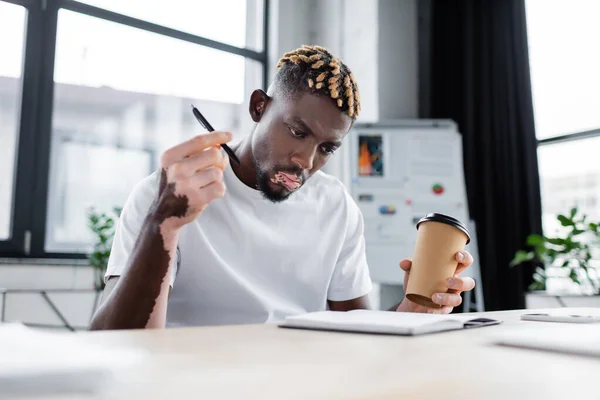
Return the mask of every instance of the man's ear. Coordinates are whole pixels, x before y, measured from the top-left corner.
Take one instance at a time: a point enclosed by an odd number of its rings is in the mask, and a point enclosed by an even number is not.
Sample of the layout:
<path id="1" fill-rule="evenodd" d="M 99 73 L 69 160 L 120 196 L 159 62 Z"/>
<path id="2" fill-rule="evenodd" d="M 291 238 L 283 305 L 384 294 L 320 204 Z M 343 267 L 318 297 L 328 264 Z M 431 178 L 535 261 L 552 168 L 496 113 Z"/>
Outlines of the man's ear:
<path id="1" fill-rule="evenodd" d="M 264 114 L 269 103 L 271 99 L 263 90 L 257 89 L 251 94 L 249 106 L 249 110 L 251 118 L 255 122 L 259 122 Z"/>

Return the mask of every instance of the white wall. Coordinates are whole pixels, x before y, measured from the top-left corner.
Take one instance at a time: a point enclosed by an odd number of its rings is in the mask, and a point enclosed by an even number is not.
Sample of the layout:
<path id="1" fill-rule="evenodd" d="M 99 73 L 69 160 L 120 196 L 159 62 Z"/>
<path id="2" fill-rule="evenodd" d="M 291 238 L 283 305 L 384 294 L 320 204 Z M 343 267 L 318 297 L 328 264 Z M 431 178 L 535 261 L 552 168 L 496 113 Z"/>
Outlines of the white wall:
<path id="1" fill-rule="evenodd" d="M 347 65 L 351 68 L 359 86 L 361 102 L 361 112 L 359 119 L 363 122 L 373 122 L 379 120 L 379 78 L 377 66 L 379 55 L 378 47 L 379 31 L 372 28 L 378 26 L 378 12 L 379 2 L 375 0 L 359 1 L 361 2 L 345 0 L 342 4 L 342 20 L 341 51 L 340 56 Z M 319 28 L 326 30 L 332 29 L 326 20 Z M 326 17 L 327 9 L 323 12 Z"/>
<path id="2" fill-rule="evenodd" d="M 418 48 L 417 25 L 417 0 L 379 0 L 379 61 L 378 65 L 379 71 L 379 82 L 378 86 L 379 102 L 379 118 L 383 120 L 387 119 L 418 118 Z"/>
<path id="3" fill-rule="evenodd" d="M 313 4 L 312 0 L 301 1 L 295 0 L 272 0 L 270 4 L 269 46 L 268 75 L 271 80 L 276 72 L 276 66 L 280 57 L 285 53 L 306 44 L 310 44 L 311 39 L 310 26 L 313 13 Z"/>
<path id="4" fill-rule="evenodd" d="M 13 187 L 16 159 L 16 148 L 18 144 L 17 138 L 18 134 L 17 131 L 19 114 L 17 111 L 17 105 L 12 98 L 5 98 L 0 94 L 0 210 L 8 210 L 12 209 L 14 187 Z M 0 239 L 9 237 L 11 222 L 9 212 L 0 212 Z M 17 80 L 11 83 L 9 90 L 16 93 Z"/>

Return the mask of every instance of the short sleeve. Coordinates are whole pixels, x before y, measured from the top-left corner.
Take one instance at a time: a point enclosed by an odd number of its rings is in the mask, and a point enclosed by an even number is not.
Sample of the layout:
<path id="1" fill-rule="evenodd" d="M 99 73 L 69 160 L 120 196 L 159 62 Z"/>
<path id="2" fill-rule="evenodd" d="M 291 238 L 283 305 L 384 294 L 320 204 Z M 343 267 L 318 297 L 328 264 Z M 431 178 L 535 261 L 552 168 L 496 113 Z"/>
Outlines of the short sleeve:
<path id="1" fill-rule="evenodd" d="M 110 255 L 104 279 L 107 281 L 109 277 L 122 275 L 127 267 L 129 258 L 133 251 L 138 236 L 149 209 L 155 197 L 159 182 L 158 181 L 159 177 L 158 173 L 154 173 L 138 183 L 129 196 L 124 205 L 116 226 Z M 172 287 L 174 284 L 177 267 L 179 260 L 179 251 L 177 251 L 176 267 L 171 270 L 173 271 L 170 282 Z"/>
<path id="2" fill-rule="evenodd" d="M 347 211 L 347 227 L 344 240 L 332 277 L 328 291 L 328 300 L 333 301 L 345 301 L 361 297 L 370 293 L 372 286 L 366 255 L 364 232 L 364 223 L 362 213 L 350 195 L 345 192 L 344 199 Z"/>

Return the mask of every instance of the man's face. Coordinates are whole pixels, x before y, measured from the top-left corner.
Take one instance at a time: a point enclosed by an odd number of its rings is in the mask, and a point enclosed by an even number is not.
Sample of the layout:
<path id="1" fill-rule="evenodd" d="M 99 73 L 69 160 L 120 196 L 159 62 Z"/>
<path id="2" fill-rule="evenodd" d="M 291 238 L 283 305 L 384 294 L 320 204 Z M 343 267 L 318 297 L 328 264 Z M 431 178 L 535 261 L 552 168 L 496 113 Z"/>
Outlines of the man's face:
<path id="1" fill-rule="evenodd" d="M 252 148 L 257 175 L 258 188 L 268 200 L 280 203 L 301 187 L 308 178 L 325 165 L 333 152 L 338 148 L 351 126 L 353 120 L 338 109 L 330 98 L 308 93 L 301 93 L 293 97 L 273 96 L 262 104 L 261 116 L 252 115 L 258 123 L 253 137 Z M 261 107 L 261 104 L 255 104 L 251 103 L 251 107 Z"/>

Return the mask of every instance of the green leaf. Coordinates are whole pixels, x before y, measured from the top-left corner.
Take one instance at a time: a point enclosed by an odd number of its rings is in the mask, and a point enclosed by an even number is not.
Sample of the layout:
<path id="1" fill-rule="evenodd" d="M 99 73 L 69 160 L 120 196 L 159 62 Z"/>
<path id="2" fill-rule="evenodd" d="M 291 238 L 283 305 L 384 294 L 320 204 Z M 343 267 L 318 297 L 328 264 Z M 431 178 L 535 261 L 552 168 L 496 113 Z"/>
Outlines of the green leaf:
<path id="1" fill-rule="evenodd" d="M 542 245 L 545 243 L 545 239 L 543 236 L 536 234 L 532 234 L 528 236 L 526 240 L 526 244 L 530 246 L 535 246 Z"/>
<path id="2" fill-rule="evenodd" d="M 571 260 L 565 260 L 562 265 L 562 267 L 567 267 L 569 265 L 570 261 Z"/>
<path id="3" fill-rule="evenodd" d="M 529 252 L 522 250 L 520 250 L 516 252 L 514 257 L 512 261 L 508 264 L 512 267 L 520 264 L 526 262 L 533 260 L 535 257 L 535 253 L 533 252 Z"/>
<path id="4" fill-rule="evenodd" d="M 566 242 L 566 240 L 561 238 L 546 238 L 547 242 L 554 245 L 562 245 L 564 246 Z"/>
<path id="5" fill-rule="evenodd" d="M 572 225 L 572 221 L 568 218 L 561 214 L 557 216 L 558 221 L 560 222 L 562 226 L 570 226 Z"/>
<path id="6" fill-rule="evenodd" d="M 542 291 L 546 289 L 545 282 L 539 282 L 535 281 L 529 285 L 528 288 L 531 291 Z"/>
<path id="7" fill-rule="evenodd" d="M 576 270 L 571 270 L 570 274 L 569 275 L 570 279 L 574 282 L 578 284 L 581 284 L 577 275 L 575 271 Z"/>
<path id="8" fill-rule="evenodd" d="M 121 208 L 114 207 L 111 212 L 100 212 L 94 207 L 87 208 L 87 224 L 91 232 L 94 234 L 95 240 L 93 244 L 93 251 L 87 256 L 90 263 L 94 268 L 105 269 L 107 265 L 111 250 L 111 243 L 115 233 L 116 216 L 120 215 Z"/>
<path id="9" fill-rule="evenodd" d="M 573 219 L 577 213 L 578 210 L 577 207 L 572 207 L 570 211 L 570 215 L 571 219 Z"/>
<path id="10" fill-rule="evenodd" d="M 546 250 L 546 256 L 551 259 L 554 259 L 559 253 L 555 250 L 550 248 Z"/>
<path id="11" fill-rule="evenodd" d="M 585 233 L 585 231 L 583 230 L 579 230 L 581 229 L 574 228 L 571 233 L 574 236 L 579 235 L 583 233 Z"/>

